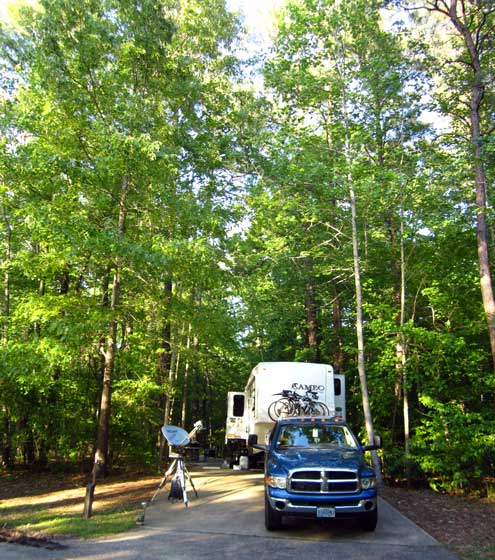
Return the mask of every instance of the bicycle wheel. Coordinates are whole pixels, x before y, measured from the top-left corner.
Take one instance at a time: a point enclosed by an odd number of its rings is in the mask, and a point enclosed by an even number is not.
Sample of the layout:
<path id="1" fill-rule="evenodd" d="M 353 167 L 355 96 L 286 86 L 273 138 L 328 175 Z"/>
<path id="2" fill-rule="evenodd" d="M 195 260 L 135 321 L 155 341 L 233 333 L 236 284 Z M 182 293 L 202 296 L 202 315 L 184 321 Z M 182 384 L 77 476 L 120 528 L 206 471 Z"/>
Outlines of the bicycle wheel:
<path id="1" fill-rule="evenodd" d="M 325 403 L 319 402 L 314 402 L 313 404 L 312 402 L 309 408 L 309 412 L 311 416 L 325 416 L 329 415 L 329 410 Z"/>
<path id="2" fill-rule="evenodd" d="M 278 420 L 278 417 L 291 416 L 293 412 L 293 404 L 288 398 L 282 398 L 272 403 L 271 403 L 268 409 L 268 415 L 274 422 Z"/>

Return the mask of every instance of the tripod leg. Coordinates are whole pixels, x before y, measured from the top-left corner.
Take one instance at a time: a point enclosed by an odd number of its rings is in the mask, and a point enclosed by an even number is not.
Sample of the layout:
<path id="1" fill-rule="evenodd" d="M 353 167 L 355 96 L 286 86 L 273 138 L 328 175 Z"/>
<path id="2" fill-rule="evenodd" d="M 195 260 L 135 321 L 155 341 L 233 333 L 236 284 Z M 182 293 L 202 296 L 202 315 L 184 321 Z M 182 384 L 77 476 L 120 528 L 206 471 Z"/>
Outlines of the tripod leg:
<path id="1" fill-rule="evenodd" d="M 182 458 L 178 458 L 176 473 L 174 478 L 180 486 L 182 493 L 182 497 L 185 507 L 188 507 L 188 499 L 187 495 L 186 482 L 184 474 L 184 463 Z"/>
<path id="2" fill-rule="evenodd" d="M 176 458 L 174 460 L 170 466 L 165 473 L 158 487 L 152 497 L 150 501 L 150 505 L 153 502 L 156 496 L 161 489 L 165 486 L 167 482 L 167 478 L 170 476 L 174 469 L 177 462 Z"/>
<path id="3" fill-rule="evenodd" d="M 198 494 L 196 490 L 191 476 L 188 470 L 184 466 L 185 477 L 188 479 L 195 494 L 196 498 L 198 498 Z"/>
<path id="4" fill-rule="evenodd" d="M 188 500 L 186 484 L 185 470 L 185 466 L 183 461 L 181 461 L 180 470 L 180 480 L 182 485 L 183 495 L 183 500 L 185 507 L 188 507 Z"/>

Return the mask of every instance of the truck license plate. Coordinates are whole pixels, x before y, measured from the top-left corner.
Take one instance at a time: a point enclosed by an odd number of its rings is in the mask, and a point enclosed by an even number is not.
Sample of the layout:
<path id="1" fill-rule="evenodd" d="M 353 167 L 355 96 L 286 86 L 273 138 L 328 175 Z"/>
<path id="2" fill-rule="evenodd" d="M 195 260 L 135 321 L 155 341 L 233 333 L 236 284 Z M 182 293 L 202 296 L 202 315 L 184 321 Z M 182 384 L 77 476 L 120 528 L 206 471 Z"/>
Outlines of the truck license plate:
<path id="1" fill-rule="evenodd" d="M 317 517 L 320 518 L 331 518 L 335 517 L 335 508 L 325 507 L 321 507 L 317 508 Z"/>

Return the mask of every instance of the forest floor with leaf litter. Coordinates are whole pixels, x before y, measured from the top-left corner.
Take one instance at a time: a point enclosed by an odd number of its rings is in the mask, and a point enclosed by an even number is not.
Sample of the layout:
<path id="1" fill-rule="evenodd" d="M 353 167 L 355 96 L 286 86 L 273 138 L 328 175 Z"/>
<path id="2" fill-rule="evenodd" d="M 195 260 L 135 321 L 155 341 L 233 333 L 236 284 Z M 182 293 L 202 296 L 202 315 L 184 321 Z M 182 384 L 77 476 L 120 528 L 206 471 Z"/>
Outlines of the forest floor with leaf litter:
<path id="1" fill-rule="evenodd" d="M 495 498 L 478 499 L 455 495 L 444 495 L 429 489 L 413 489 L 385 486 L 381 492 L 381 496 L 404 515 L 414 522 L 450 550 L 466 560 L 495 560 Z"/>
<path id="2" fill-rule="evenodd" d="M 463 559 L 470 560 L 495 560 L 495 498 L 478 499 L 440 494 L 427 489 L 409 489 L 385 486 L 380 493 L 390 504 Z M 76 514 L 82 516 L 86 479 L 80 475 L 66 475 L 17 473 L 13 475 L 0 475 L 0 509 L 8 507 L 10 511 L 21 510 L 40 511 L 49 508 L 60 516 Z M 122 509 L 136 513 L 143 501 L 149 500 L 160 480 L 159 476 L 137 474 L 114 476 L 98 483 L 94 503 L 94 517 L 106 512 Z M 63 546 L 53 540 L 61 536 L 49 530 L 30 530 L 23 527 L 14 527 L 8 523 L 0 522 L 0 540 L 48 548 Z"/>

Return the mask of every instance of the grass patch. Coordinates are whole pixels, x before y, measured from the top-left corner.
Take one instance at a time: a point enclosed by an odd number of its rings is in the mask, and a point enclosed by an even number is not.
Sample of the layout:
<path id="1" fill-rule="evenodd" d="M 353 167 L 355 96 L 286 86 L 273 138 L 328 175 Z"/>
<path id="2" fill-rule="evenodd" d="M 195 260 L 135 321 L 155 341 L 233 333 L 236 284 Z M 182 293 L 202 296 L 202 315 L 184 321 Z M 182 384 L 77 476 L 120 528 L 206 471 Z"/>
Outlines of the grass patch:
<path id="1" fill-rule="evenodd" d="M 126 531 L 135 526 L 138 509 L 133 509 L 101 512 L 94 514 L 90 519 L 85 519 L 81 513 L 68 513 L 64 514 L 48 510 L 32 508 L 28 511 L 21 509 L 17 512 L 10 509 L 0 508 L 0 516 L 4 525 L 32 535 L 53 536 L 72 536 L 82 538 L 91 538 L 114 534 Z"/>
<path id="2" fill-rule="evenodd" d="M 11 480 L 7 477 L 1 477 L 0 496 L 0 524 L 12 531 L 17 530 L 29 536 L 43 537 L 72 536 L 82 538 L 92 538 L 121 533 L 135 526 L 137 517 L 141 511 L 141 503 L 149 498 L 157 483 L 157 476 L 147 476 L 110 478 L 100 482 L 96 486 L 92 518 L 86 519 L 83 515 L 83 510 L 86 487 L 81 479 L 68 476 L 56 477 L 48 476 L 15 477 Z"/>

